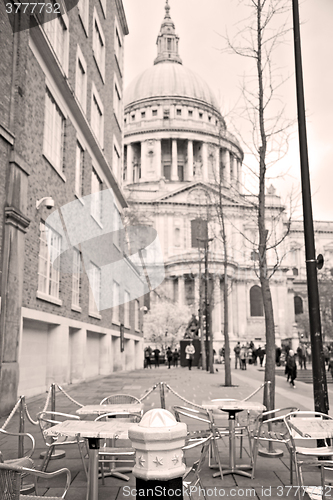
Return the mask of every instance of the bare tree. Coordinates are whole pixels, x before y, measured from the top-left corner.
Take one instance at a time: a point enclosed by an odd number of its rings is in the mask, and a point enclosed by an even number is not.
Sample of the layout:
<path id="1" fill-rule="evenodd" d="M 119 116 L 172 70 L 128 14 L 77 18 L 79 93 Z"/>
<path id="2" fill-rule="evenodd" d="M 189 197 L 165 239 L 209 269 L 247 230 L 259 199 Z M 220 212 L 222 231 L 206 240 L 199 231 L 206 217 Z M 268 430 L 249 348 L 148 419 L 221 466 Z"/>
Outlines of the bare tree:
<path id="1" fill-rule="evenodd" d="M 268 246 L 268 233 L 266 214 L 266 187 L 267 169 L 285 154 L 285 149 L 287 129 L 290 124 L 283 121 L 283 106 L 277 101 L 277 90 L 282 84 L 284 80 L 278 77 L 274 69 L 273 58 L 274 51 L 283 40 L 287 32 L 287 13 L 290 8 L 289 3 L 285 0 L 250 0 L 247 5 L 249 9 L 249 17 L 245 20 L 244 28 L 240 29 L 233 40 L 226 36 L 228 50 L 232 53 L 252 60 L 255 66 L 256 76 L 249 75 L 243 89 L 243 94 L 246 115 L 250 123 L 252 134 L 248 149 L 255 157 L 258 168 L 254 168 L 253 172 L 258 178 L 257 220 L 259 236 L 258 247 L 258 264 L 265 319 L 266 349 L 265 381 L 271 383 L 271 398 L 266 390 L 264 396 L 264 403 L 269 410 L 275 407 L 275 334 L 273 306 L 269 279 L 272 274 L 272 270 L 268 264 L 267 256 Z M 275 249 L 279 242 L 275 242 Z"/>

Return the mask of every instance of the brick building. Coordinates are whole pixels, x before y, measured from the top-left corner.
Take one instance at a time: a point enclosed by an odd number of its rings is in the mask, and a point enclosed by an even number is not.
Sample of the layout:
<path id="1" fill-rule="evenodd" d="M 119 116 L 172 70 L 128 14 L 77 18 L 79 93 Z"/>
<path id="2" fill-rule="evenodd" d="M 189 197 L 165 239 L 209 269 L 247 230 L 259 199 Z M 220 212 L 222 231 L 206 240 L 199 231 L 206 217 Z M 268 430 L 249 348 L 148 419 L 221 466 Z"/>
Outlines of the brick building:
<path id="1" fill-rule="evenodd" d="M 1 309 L 0 378 L 0 411 L 8 410 L 15 402 L 18 394 L 32 395 L 44 391 L 51 382 L 70 383 L 118 370 L 133 369 L 142 365 L 142 316 L 139 290 L 143 290 L 140 271 L 122 252 L 119 233 L 112 234 L 112 230 L 121 229 L 121 214 L 126 204 L 121 187 L 122 141 L 123 43 L 128 31 L 122 0 L 82 0 L 67 12 L 64 2 L 60 2 L 61 15 L 44 12 L 26 16 L 21 12 L 7 17 L 5 4 L 0 5 L 0 195 Z M 100 257 L 83 255 L 81 243 L 93 237 L 101 238 L 109 233 L 105 253 L 116 247 L 118 253 L 115 259 L 122 259 L 121 269 L 136 286 L 133 294 L 130 286 L 110 274 L 112 263 L 107 264 L 108 278 L 104 276 Z M 67 266 L 62 266 L 63 250 L 70 248 Z M 59 228 L 48 224 L 48 219 L 66 224 Z M 58 257 L 61 266 L 53 265 Z M 109 300 L 101 304 L 106 294 Z"/>

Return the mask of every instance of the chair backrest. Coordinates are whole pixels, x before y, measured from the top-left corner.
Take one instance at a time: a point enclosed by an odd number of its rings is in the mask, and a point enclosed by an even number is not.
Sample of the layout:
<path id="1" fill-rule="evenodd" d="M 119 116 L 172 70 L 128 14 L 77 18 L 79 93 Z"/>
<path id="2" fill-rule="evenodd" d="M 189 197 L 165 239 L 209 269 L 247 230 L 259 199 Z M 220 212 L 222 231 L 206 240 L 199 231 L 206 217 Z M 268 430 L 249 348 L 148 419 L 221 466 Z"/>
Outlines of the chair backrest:
<path id="1" fill-rule="evenodd" d="M 50 438 L 45 438 L 44 431 L 53 426 L 66 420 L 80 420 L 80 416 L 69 414 L 53 411 L 44 411 L 37 414 L 40 428 L 45 442 L 48 443 L 53 440 Z"/>
<path id="2" fill-rule="evenodd" d="M 209 448 L 210 443 L 213 438 L 213 434 L 210 434 L 209 436 L 199 441 L 186 445 L 182 448 L 183 452 L 187 450 L 191 450 L 197 447 L 201 447 L 201 451 L 199 460 L 195 461 L 190 469 L 186 475 L 187 476 L 193 472 L 194 474 L 190 482 L 185 484 L 186 488 L 191 491 L 191 487 L 196 486 L 200 480 L 200 476 L 201 472 L 206 460 Z"/>
<path id="3" fill-rule="evenodd" d="M 141 403 L 140 399 L 134 396 L 127 394 L 113 394 L 104 398 L 100 403 L 101 405 L 104 404 L 128 404 Z"/>
<path id="4" fill-rule="evenodd" d="M 129 421 L 127 420 L 130 419 L 130 422 L 140 422 L 141 418 L 141 415 L 134 413 L 123 411 L 125 412 L 111 412 L 97 416 L 94 421 L 99 421 L 103 420 L 107 421 L 110 418 L 120 418 L 125 421 Z"/>
<path id="5" fill-rule="evenodd" d="M 182 417 L 189 418 L 198 421 L 206 423 L 211 424 L 211 421 L 208 410 L 202 408 L 198 409 L 196 409 L 180 406 L 173 406 L 173 410 L 175 414 L 176 419 L 179 423 L 180 422 L 185 420 L 180 418 Z"/>
<path id="6" fill-rule="evenodd" d="M 22 469 L 18 467 L 10 466 L 0 463 L 0 500 L 19 500 L 20 496 Z"/>
<path id="7" fill-rule="evenodd" d="M 324 446 L 327 446 L 327 442 L 325 438 L 331 438 L 333 423 L 329 430 L 327 431 L 327 435 L 325 435 L 326 431 L 319 429 L 319 432 L 324 434 L 317 435 L 315 430 L 313 434 L 311 431 L 311 420 L 315 419 L 324 420 L 328 420 L 332 421 L 333 417 L 323 413 L 314 411 L 295 411 L 289 413 L 284 417 L 284 421 L 286 425 L 289 432 L 291 441 L 295 447 L 295 440 L 302 440 L 302 447 L 306 447 L 306 441 L 312 441 L 315 439 L 322 439 Z M 309 421 L 305 426 L 306 430 L 304 434 L 300 435 L 295 429 L 297 429 L 297 419 L 309 419 Z M 310 442 L 308 446 L 313 446 Z M 309 434 L 306 434 L 308 430 Z"/>

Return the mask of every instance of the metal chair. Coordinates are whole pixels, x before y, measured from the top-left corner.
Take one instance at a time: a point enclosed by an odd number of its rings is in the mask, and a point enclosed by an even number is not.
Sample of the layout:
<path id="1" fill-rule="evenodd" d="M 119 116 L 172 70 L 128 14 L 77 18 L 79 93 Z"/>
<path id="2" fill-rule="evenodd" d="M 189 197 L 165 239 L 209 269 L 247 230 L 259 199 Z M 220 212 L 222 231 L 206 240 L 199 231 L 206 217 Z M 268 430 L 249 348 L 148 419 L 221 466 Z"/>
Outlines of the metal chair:
<path id="1" fill-rule="evenodd" d="M 302 498 L 301 492 L 304 488 L 302 469 L 303 466 L 328 467 L 332 466 L 332 461 L 323 457 L 333 457 L 333 447 L 331 443 L 331 439 L 333 430 L 333 418 L 323 413 L 312 411 L 298 411 L 290 413 L 283 418 L 289 432 L 290 441 L 286 444 L 290 447 L 290 451 L 295 467 L 297 482 L 299 488 L 298 495 L 299 500 Z M 315 440 L 320 440 L 320 446 L 317 441 L 315 448 L 313 445 Z M 304 427 L 305 432 L 300 431 L 298 426 Z M 302 446 L 299 446 L 296 442 L 301 441 Z M 327 424 L 322 423 L 319 423 L 326 420 Z M 300 423 L 297 423 L 298 419 L 300 419 Z M 325 478 L 325 471 L 323 471 L 324 476 Z"/>
<path id="2" fill-rule="evenodd" d="M 292 458 L 289 433 L 284 421 L 287 414 L 298 411 L 298 409 L 294 407 L 288 407 L 280 409 L 276 409 L 264 412 L 258 416 L 250 433 L 250 435 L 254 442 L 252 452 L 252 480 L 255 477 L 256 465 L 260 442 L 276 443 L 283 444 L 286 446 L 290 456 L 290 483 L 293 484 L 293 469 L 292 465 L 293 461 Z"/>
<path id="3" fill-rule="evenodd" d="M 38 478 L 47 479 L 51 479 L 62 474 L 66 474 L 66 482 L 64 491 L 61 497 L 64 499 L 70 486 L 71 479 L 71 475 L 69 470 L 65 468 L 59 470 L 51 473 L 42 472 L 33 469 L 0 463 L 0 500 L 19 500 L 23 498 L 38 500 L 59 500 L 59 497 L 38 496 L 38 489 L 37 480 Z M 34 476 L 36 496 L 31 497 L 23 496 L 25 497 L 20 496 L 22 477 L 28 475 Z"/>
<path id="4" fill-rule="evenodd" d="M 197 428 L 194 430 L 188 432 L 187 439 L 191 442 L 199 441 L 206 438 L 211 435 L 213 436 L 209 443 L 209 467 L 216 467 L 212 465 L 210 460 L 214 455 L 216 465 L 219 469 L 222 479 L 223 477 L 222 466 L 220 460 L 218 447 L 216 442 L 221 436 L 214 422 L 211 412 L 203 408 L 197 409 L 179 406 L 174 406 L 173 409 L 177 423 L 187 419 L 191 419 L 195 421 L 197 425 L 201 422 L 203 429 Z M 183 417 L 183 420 L 180 418 Z"/>
<path id="5" fill-rule="evenodd" d="M 79 452 L 87 479 L 88 479 L 88 472 L 84 457 L 87 453 L 87 446 L 86 441 L 78 436 L 74 439 L 72 439 L 62 436 L 55 438 L 50 438 L 45 436 L 44 431 L 53 426 L 65 420 L 80 420 L 79 416 L 52 411 L 44 411 L 37 415 L 39 424 L 44 441 L 48 449 L 47 449 L 41 468 L 42 471 L 46 471 L 49 461 L 54 450 L 59 446 L 63 446 L 74 445 L 78 446 Z"/>
<path id="6" fill-rule="evenodd" d="M 120 404 L 125 403 L 123 404 L 141 403 L 140 399 L 134 396 L 127 394 L 113 394 L 104 398 L 100 403 L 101 405 L 104 404 Z"/>
<path id="7" fill-rule="evenodd" d="M 327 471 L 333 472 L 333 465 L 327 465 L 329 464 L 325 465 L 321 465 L 321 482 L 322 496 L 322 500 L 329 500 L 331 497 L 332 485 L 331 487 L 332 481 L 332 476 L 328 487 L 327 489 L 327 481 L 326 475 Z"/>
<path id="8" fill-rule="evenodd" d="M 191 494 L 195 489 L 198 485 L 200 489 L 199 491 L 202 492 L 204 498 L 206 499 L 205 491 L 202 484 L 200 475 L 208 454 L 210 446 L 214 439 L 213 434 L 210 434 L 206 437 L 194 442 L 190 442 L 182 448 L 183 452 L 187 451 L 200 446 L 201 448 L 200 458 L 192 464 L 192 466 L 187 468 L 183 477 L 183 487 L 186 492 L 190 498 L 192 498 Z M 192 479 L 187 481 L 187 479 L 192 475 Z"/>
<path id="9" fill-rule="evenodd" d="M 116 442 L 117 438 L 110 440 L 105 440 L 103 445 L 100 449 L 99 454 L 99 461 L 101 472 L 102 484 L 105 485 L 105 476 L 114 476 L 127 481 L 130 479 L 124 472 L 132 472 L 135 459 L 135 449 L 131 447 L 116 447 Z M 139 422 L 141 418 L 137 413 L 123 412 L 112 412 L 98 416 L 94 421 L 106 420 L 109 418 L 120 418 L 123 420 L 128 419 L 132 422 Z M 115 466 L 120 463 L 130 463 L 132 466 L 117 467 Z M 105 469 L 105 464 L 110 464 L 106 473 Z"/>

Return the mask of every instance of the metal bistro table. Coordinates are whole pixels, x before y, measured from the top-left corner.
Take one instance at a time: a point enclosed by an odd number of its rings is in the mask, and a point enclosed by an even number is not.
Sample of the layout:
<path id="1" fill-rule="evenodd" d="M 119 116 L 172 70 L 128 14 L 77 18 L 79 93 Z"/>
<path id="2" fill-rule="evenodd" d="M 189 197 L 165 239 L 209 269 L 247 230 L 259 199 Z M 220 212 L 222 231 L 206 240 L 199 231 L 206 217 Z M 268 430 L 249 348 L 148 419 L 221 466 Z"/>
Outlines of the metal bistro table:
<path id="1" fill-rule="evenodd" d="M 241 401 L 237 400 L 233 401 L 222 401 L 215 400 L 217 401 L 205 402 L 202 404 L 203 408 L 211 411 L 216 410 L 224 411 L 228 413 L 229 429 L 229 469 L 223 471 L 223 475 L 232 474 L 236 474 L 248 477 L 252 476 L 245 470 L 249 470 L 253 467 L 250 465 L 236 465 L 236 464 L 235 419 L 237 413 L 245 410 L 250 411 L 257 411 L 261 412 L 266 410 L 266 408 L 263 404 L 249 401 Z M 215 472 L 212 477 L 218 477 L 221 472 Z"/>
<path id="2" fill-rule="evenodd" d="M 89 415 L 98 416 L 106 413 L 119 412 L 125 412 L 136 413 L 141 416 L 144 405 L 141 403 L 132 403 L 134 404 L 127 403 L 121 404 L 106 404 L 101 405 L 97 404 L 93 405 L 86 405 L 76 410 L 76 413 L 81 416 L 85 416 Z"/>
<path id="3" fill-rule="evenodd" d="M 89 468 L 88 475 L 87 500 L 98 500 L 98 456 L 100 445 L 100 439 L 113 439 L 117 436 L 121 439 L 128 439 L 128 428 L 139 424 L 131 422 L 125 422 L 115 418 L 108 421 L 96 421 L 78 420 L 67 420 L 44 431 L 45 435 L 53 437 L 61 436 L 74 437 L 78 435 L 88 440 L 89 448 Z"/>

